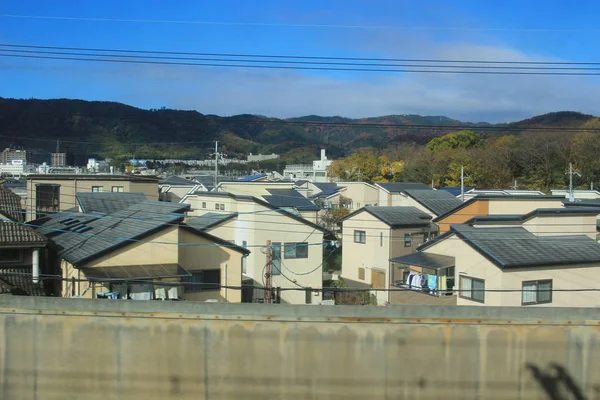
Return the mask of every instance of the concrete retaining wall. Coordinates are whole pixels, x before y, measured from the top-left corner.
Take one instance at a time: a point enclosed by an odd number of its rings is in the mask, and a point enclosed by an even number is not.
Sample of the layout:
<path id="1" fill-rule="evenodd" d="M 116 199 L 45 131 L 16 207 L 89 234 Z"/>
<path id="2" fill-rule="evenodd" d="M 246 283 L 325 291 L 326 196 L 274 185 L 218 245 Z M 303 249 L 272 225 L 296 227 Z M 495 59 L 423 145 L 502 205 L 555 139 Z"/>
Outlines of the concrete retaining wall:
<path id="1" fill-rule="evenodd" d="M 579 309 L 406 306 L 377 307 L 252 305 L 33 298 L 0 296 L 0 398 L 6 399 L 247 399 L 556 399 L 600 399 L 600 314 L 597 309 Z"/>

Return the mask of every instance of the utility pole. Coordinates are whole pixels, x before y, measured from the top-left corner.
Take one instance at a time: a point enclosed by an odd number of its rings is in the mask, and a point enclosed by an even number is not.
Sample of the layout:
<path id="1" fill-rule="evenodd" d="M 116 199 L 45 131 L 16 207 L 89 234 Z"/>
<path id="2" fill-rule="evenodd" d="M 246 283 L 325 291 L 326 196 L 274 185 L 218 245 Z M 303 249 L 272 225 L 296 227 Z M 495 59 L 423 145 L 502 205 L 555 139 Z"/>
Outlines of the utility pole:
<path id="1" fill-rule="evenodd" d="M 214 186 L 215 190 L 216 190 L 218 183 L 218 161 L 219 157 L 218 148 L 218 141 L 215 141 L 215 167 Z"/>
<path id="2" fill-rule="evenodd" d="M 463 202 L 465 201 L 464 196 L 464 166 L 461 166 L 461 201 Z"/>
<path id="3" fill-rule="evenodd" d="M 569 177 L 569 201 L 572 202 L 575 200 L 573 190 L 573 175 L 577 175 L 581 177 L 581 176 L 578 172 L 574 171 L 573 172 L 572 163 L 570 163 L 569 166 L 569 173 L 568 171 Z"/>
<path id="4" fill-rule="evenodd" d="M 271 304 L 271 289 L 272 285 L 271 280 L 271 241 L 267 240 L 266 262 L 265 271 L 265 278 L 264 301 L 265 304 Z"/>

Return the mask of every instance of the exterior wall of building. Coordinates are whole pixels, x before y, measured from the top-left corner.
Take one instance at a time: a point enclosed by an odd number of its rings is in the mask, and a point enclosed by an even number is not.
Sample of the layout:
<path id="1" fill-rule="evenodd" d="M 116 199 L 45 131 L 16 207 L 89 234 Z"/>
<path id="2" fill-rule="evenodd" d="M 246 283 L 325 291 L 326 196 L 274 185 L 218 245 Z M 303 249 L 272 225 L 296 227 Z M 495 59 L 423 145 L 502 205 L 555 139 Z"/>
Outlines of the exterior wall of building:
<path id="1" fill-rule="evenodd" d="M 442 234 L 450 230 L 450 224 L 461 224 L 474 217 L 477 216 L 489 215 L 489 205 L 488 200 L 477 200 L 461 209 L 437 221 L 437 224 L 439 228 L 439 233 Z"/>
<path id="2" fill-rule="evenodd" d="M 293 183 L 265 182 L 223 182 L 219 184 L 218 191 L 221 192 L 225 192 L 238 195 L 254 196 L 259 197 L 270 194 L 266 191 L 269 189 L 291 189 L 294 187 Z"/>
<path id="3" fill-rule="evenodd" d="M 36 187 L 38 184 L 45 185 L 49 184 L 54 185 L 60 185 L 60 191 L 58 211 L 63 211 L 78 206 L 75 194 L 79 192 L 92 192 L 93 187 L 100 187 L 103 191 L 108 192 L 112 191 L 112 186 L 123 187 L 123 192 L 140 192 L 145 193 L 149 200 L 158 200 L 158 182 L 134 182 L 123 179 L 46 179 L 37 179 L 34 177 L 27 179 L 27 195 L 26 208 L 28 221 L 36 219 L 35 211 L 36 209 Z"/>
<path id="4" fill-rule="evenodd" d="M 303 287 L 318 289 L 322 288 L 322 272 L 323 246 L 318 244 L 323 242 L 323 233 L 320 231 L 275 211 L 250 201 L 244 200 L 238 201 L 228 197 L 221 197 L 194 195 L 186 197 L 186 203 L 192 204 L 193 211 L 190 215 L 200 215 L 210 212 L 218 212 L 210 207 L 206 210 L 196 207 L 203 202 L 224 202 L 226 210 L 222 213 L 240 212 L 238 217 L 211 229 L 209 233 L 225 240 L 230 240 L 243 247 L 245 242 L 251 252 L 246 261 L 246 276 L 253 279 L 257 286 L 263 285 L 264 268 L 266 263 L 266 255 L 262 246 L 266 246 L 267 241 L 282 244 L 282 273 L 297 284 L 291 282 L 281 275 L 274 275 L 272 279 L 272 287 L 299 289 Z M 284 255 L 284 244 L 308 242 L 308 258 L 286 259 Z M 293 304 L 305 304 L 305 292 L 301 290 L 282 291 L 281 298 L 282 302 Z M 315 295 L 312 299 L 312 303 L 318 302 L 321 298 Z M 228 211 L 229 206 L 233 209 Z"/>
<path id="5" fill-rule="evenodd" d="M 551 279 L 553 289 L 566 290 L 596 287 L 600 284 L 600 264 L 546 267 L 537 267 L 525 269 L 510 269 L 504 271 L 492 263 L 460 239 L 454 235 L 424 250 L 428 253 L 446 255 L 455 257 L 456 263 L 455 269 L 457 286 L 460 282 L 459 277 L 463 276 L 485 280 L 485 296 L 484 303 L 475 301 L 458 296 L 456 305 L 481 306 L 522 306 L 522 282 Z M 523 306 L 527 307 L 600 307 L 600 292 L 554 291 L 551 303 Z M 496 292 L 492 290 L 516 290 L 509 292 Z"/>
<path id="6" fill-rule="evenodd" d="M 572 215 L 561 215 L 555 216 L 541 215 L 524 222 L 522 227 L 539 236 L 581 235 L 586 235 L 592 239 L 596 239 L 597 231 L 596 220 L 596 216 Z"/>
<path id="7" fill-rule="evenodd" d="M 574 198 L 577 199 L 600 199 L 600 193 L 596 190 L 573 190 Z M 558 195 L 565 196 L 565 198 L 569 198 L 569 191 L 565 189 L 560 189 L 558 190 L 551 190 L 552 195 Z"/>
<path id="8" fill-rule="evenodd" d="M 489 199 L 489 215 L 523 214 L 526 214 L 539 208 L 563 208 L 562 199 L 551 199 L 547 198 L 543 199 L 537 199 L 533 195 L 531 199 L 493 199 Z"/>
<path id="9" fill-rule="evenodd" d="M 368 205 L 377 206 L 379 202 L 379 189 L 372 185 L 362 182 L 337 182 L 338 186 L 346 187 L 346 190 L 341 192 L 341 196 L 351 199 L 352 203 L 351 210 L 355 210 Z"/>
<path id="10" fill-rule="evenodd" d="M 179 246 L 179 265 L 188 271 L 192 272 L 209 269 L 221 269 L 221 286 L 241 287 L 242 283 L 242 254 L 230 248 L 216 245 L 211 241 L 198 235 L 180 228 L 179 233 L 179 243 L 186 244 L 195 244 L 198 246 Z M 206 291 L 188 291 L 182 290 L 184 299 L 190 301 L 202 301 L 208 299 L 222 299 L 227 302 L 234 303 L 241 303 L 241 290 L 222 288 L 220 290 Z"/>
<path id="11" fill-rule="evenodd" d="M 198 216 L 213 212 L 232 213 L 237 212 L 237 201 L 231 197 L 225 196 L 218 196 L 208 195 L 204 196 L 200 195 L 189 195 L 181 199 L 180 203 L 191 204 L 191 209 L 187 214 L 190 216 Z"/>

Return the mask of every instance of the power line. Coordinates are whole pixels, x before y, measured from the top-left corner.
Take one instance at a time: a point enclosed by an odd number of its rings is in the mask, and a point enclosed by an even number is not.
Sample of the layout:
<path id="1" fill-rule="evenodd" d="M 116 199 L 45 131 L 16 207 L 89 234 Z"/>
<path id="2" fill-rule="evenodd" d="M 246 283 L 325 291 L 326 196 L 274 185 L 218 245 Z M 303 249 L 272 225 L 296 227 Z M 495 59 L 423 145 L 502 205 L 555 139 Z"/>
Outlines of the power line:
<path id="1" fill-rule="evenodd" d="M 14 54 L 0 54 L 0 57 L 55 60 L 80 61 L 109 63 L 128 64 L 164 65 L 183 66 L 214 67 L 237 68 L 260 69 L 301 70 L 335 71 L 358 72 L 376 72 L 399 73 L 422 73 L 445 74 L 465 74 L 500 75 L 523 75 L 558 76 L 600 76 L 600 72 L 544 72 L 540 71 L 536 72 L 510 71 L 484 71 L 478 70 L 474 71 L 454 70 L 426 70 L 404 69 L 359 68 L 319 67 L 297 66 L 265 65 L 212 63 L 177 62 L 161 61 L 129 60 L 103 58 L 89 58 L 75 57 L 53 56 L 30 55 Z"/>
<path id="2" fill-rule="evenodd" d="M 278 59 L 332 60 L 353 61 L 397 62 L 451 63 L 502 64 L 531 65 L 600 65 L 600 62 L 570 62 L 548 61 L 513 61 L 491 60 L 462 60 L 438 59 L 387 58 L 344 57 L 309 56 L 293 55 L 275 55 L 236 53 L 222 53 L 188 52 L 163 51 L 149 50 L 117 49 L 74 47 L 44 46 L 34 45 L 25 45 L 5 43 L 0 43 L 0 47 L 18 48 L 43 49 L 73 51 L 88 51 L 122 53 L 147 54 L 174 55 L 216 57 L 246 57 L 255 58 Z"/>

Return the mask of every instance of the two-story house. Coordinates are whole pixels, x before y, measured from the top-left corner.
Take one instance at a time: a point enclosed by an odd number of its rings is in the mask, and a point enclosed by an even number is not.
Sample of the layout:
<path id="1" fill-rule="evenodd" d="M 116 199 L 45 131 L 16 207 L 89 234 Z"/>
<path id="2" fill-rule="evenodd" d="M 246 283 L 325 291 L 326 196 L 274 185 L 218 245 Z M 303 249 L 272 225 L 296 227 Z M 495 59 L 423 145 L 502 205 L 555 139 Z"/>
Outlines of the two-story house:
<path id="1" fill-rule="evenodd" d="M 63 175 L 43 174 L 41 175 L 28 175 L 27 180 L 27 198 L 26 202 L 27 220 L 30 221 L 52 213 L 64 211 L 78 207 L 76 192 L 112 192 L 116 193 L 129 192 L 137 192 L 144 193 L 149 200 L 158 200 L 158 178 L 150 176 L 130 175 Z"/>
<path id="2" fill-rule="evenodd" d="M 342 228 L 342 270 L 341 277 L 347 281 L 349 287 L 363 287 L 367 285 L 375 289 L 389 289 L 395 278 L 390 267 L 389 259 L 413 253 L 417 247 L 437 234 L 437 226 L 431 223 L 432 216 L 414 207 L 406 206 L 390 207 L 368 206 L 355 211 L 344 218 Z M 379 304 L 390 301 L 389 291 L 374 291 Z"/>
<path id="3" fill-rule="evenodd" d="M 437 304 L 505 306 L 596 307 L 600 306 L 600 293 L 588 290 L 600 286 L 600 244 L 596 242 L 596 216 L 600 213 L 600 209 L 559 208 L 555 209 L 539 209 L 524 215 L 477 216 L 464 224 L 452 225 L 446 233 L 420 246 L 417 253 L 391 259 L 394 267 L 403 279 L 396 286 L 406 290 L 394 292 L 399 304 Z M 423 296 L 428 296 L 426 303 Z"/>
<path id="4" fill-rule="evenodd" d="M 253 196 L 246 196 L 215 192 L 199 192 L 185 197 L 181 201 L 193 206 L 188 214 L 194 217 L 186 221 L 188 225 L 221 238 L 244 248 L 249 248 L 253 251 L 244 261 L 243 272 L 246 285 L 262 287 L 266 286 L 265 276 L 268 264 L 272 272 L 270 278 L 272 287 L 284 289 L 281 293 L 281 302 L 295 304 L 317 303 L 320 299 L 322 284 L 322 270 L 325 242 L 336 239 L 330 231 L 294 213 Z M 261 301 L 264 295 L 263 291 L 250 291 L 243 300 L 250 302 Z"/>

